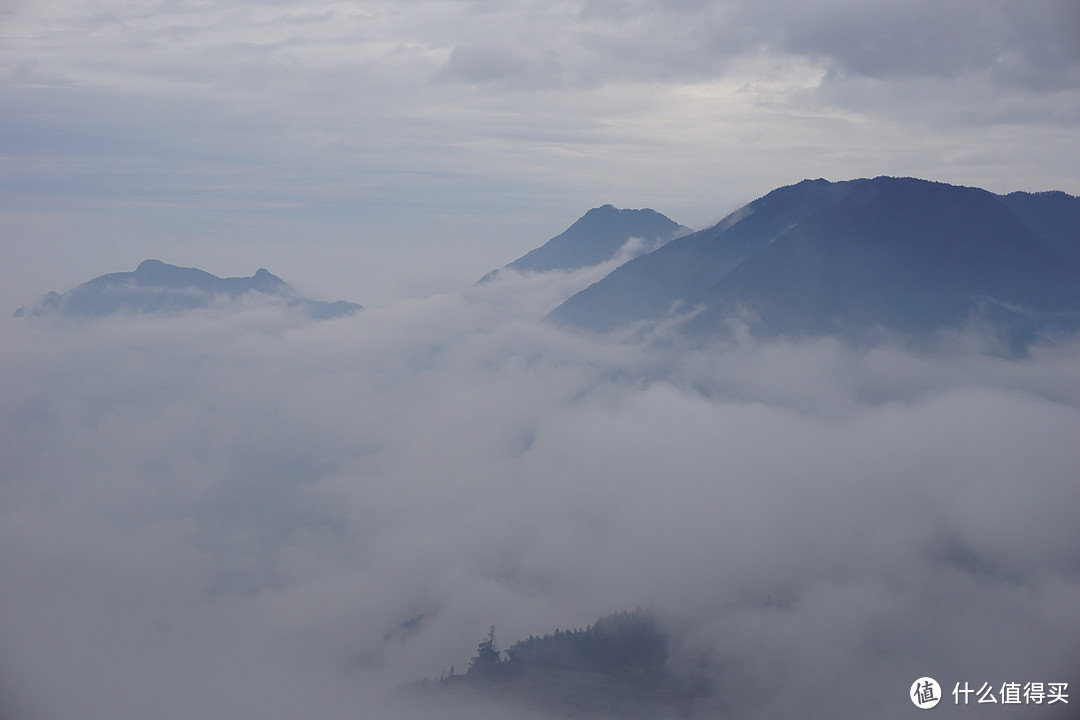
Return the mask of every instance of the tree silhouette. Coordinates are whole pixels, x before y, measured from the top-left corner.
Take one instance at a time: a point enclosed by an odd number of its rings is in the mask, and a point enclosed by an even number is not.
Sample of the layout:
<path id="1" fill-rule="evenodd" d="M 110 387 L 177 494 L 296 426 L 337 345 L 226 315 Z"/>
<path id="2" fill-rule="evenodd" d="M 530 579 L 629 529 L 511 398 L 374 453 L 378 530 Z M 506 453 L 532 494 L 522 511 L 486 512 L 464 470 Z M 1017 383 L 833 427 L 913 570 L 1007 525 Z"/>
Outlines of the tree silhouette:
<path id="1" fill-rule="evenodd" d="M 476 656 L 471 659 L 467 673 L 472 676 L 479 675 L 490 675 L 493 669 L 501 663 L 501 654 L 496 645 L 495 629 L 492 625 L 486 638 L 479 643 Z"/>

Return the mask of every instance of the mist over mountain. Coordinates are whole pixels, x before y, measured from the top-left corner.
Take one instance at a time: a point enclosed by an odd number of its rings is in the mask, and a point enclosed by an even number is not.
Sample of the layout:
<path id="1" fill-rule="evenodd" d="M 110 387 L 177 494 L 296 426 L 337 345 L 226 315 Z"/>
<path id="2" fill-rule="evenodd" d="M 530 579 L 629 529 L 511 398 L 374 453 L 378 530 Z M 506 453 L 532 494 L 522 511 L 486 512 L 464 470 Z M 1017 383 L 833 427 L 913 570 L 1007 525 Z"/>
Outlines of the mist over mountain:
<path id="1" fill-rule="evenodd" d="M 608 614 L 585 628 L 559 630 L 540 636 L 530 636 L 512 643 L 506 650 L 500 650 L 493 626 L 462 672 L 445 674 L 437 680 L 423 680 L 404 687 L 400 700 L 425 699 L 439 701 L 498 700 L 524 711 L 544 711 L 553 717 L 624 718 L 690 717 L 708 698 L 710 684 L 672 667 L 669 655 L 670 637 L 656 617 L 639 609 Z"/>
<path id="2" fill-rule="evenodd" d="M 596 265 L 616 258 L 622 250 L 628 258 L 656 249 L 691 230 L 651 209 L 619 209 L 610 204 L 590 210 L 562 233 L 504 267 L 523 273 L 559 270 L 573 270 Z M 483 277 L 480 282 L 489 281 L 501 271 L 494 270 Z"/>
<path id="3" fill-rule="evenodd" d="M 751 330 L 765 336 L 784 334 L 837 334 L 850 338 L 880 328 L 919 335 L 975 323 L 989 323 L 1001 329 L 1012 342 L 1022 342 L 1041 331 L 1075 327 L 1080 319 L 1080 266 L 1074 260 L 1080 246 L 1077 199 L 1057 193 L 998 196 L 984 190 L 906 178 L 882 177 L 841 182 L 810 180 L 776 190 L 738 210 L 713 227 L 685 236 L 619 267 L 554 310 L 549 317 L 557 322 L 602 332 L 643 320 L 656 320 L 674 312 L 691 314 L 682 327 L 694 335 L 722 335 L 734 313 L 749 318 Z"/>
<path id="4" fill-rule="evenodd" d="M 1013 197 L 1020 210 L 983 191 L 912 181 L 811 181 L 772 192 L 710 230 L 675 240 L 609 275 L 636 279 L 625 316 L 644 318 L 678 290 L 718 284 L 780 305 L 728 318 L 731 336 L 671 332 L 674 323 L 640 322 L 634 333 L 583 332 L 541 319 L 575 290 L 616 266 L 506 274 L 460 291 L 400 300 L 327 323 L 298 321 L 295 313 L 261 311 L 291 302 L 269 271 L 234 279 L 151 262 L 85 297 L 212 294 L 210 308 L 164 323 L 158 311 L 120 310 L 86 323 L 0 322 L 0 712 L 2 720 L 296 720 L 548 720 L 913 718 L 910 684 L 927 674 L 940 682 L 944 697 L 933 718 L 1071 719 L 1080 682 L 1080 454 L 1080 335 L 1063 334 L 1032 345 L 1022 360 L 991 350 L 975 327 L 959 331 L 955 343 L 916 348 L 890 333 L 863 344 L 839 332 L 742 332 L 792 312 L 785 281 L 807 297 L 828 296 L 828 262 L 863 280 L 836 287 L 864 297 L 889 266 L 901 288 L 917 280 L 959 308 L 977 285 L 1045 309 L 1067 301 L 1069 287 L 1030 278 L 1071 278 L 1071 265 L 1054 243 L 1069 242 L 1068 198 L 1059 216 L 1037 210 L 1055 194 Z M 1003 683 L 1068 684 L 1069 702 L 988 706 L 953 703 L 952 687 L 986 682 L 999 698 Z M 869 306 L 870 311 L 912 312 L 933 327 L 936 309 Z M 837 300 L 843 328 L 863 321 Z"/>
<path id="5" fill-rule="evenodd" d="M 34 306 L 15 310 L 14 317 L 56 315 L 102 317 L 120 313 L 143 314 L 168 314 L 208 307 L 217 302 L 234 300 L 251 293 L 284 300 L 288 307 L 297 309 L 318 320 L 353 314 L 361 308 L 359 304 L 345 301 L 327 302 L 312 300 L 301 296 L 285 281 L 261 268 L 253 276 L 222 278 L 196 268 L 183 268 L 150 258 L 139 264 L 135 271 L 111 273 L 97 277 L 63 294 L 51 292 Z"/>

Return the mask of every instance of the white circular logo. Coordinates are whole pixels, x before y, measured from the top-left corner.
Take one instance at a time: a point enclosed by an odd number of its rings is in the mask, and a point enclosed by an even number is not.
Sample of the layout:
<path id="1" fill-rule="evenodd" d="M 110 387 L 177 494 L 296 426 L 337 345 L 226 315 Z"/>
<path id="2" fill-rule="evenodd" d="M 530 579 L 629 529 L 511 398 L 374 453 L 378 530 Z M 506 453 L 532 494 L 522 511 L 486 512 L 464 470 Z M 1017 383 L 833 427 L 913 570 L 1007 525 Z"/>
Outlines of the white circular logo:
<path id="1" fill-rule="evenodd" d="M 929 709 L 935 707 L 939 702 L 941 698 L 941 691 L 940 686 L 937 681 L 929 677 L 921 677 L 914 682 L 911 687 L 909 696 L 916 707 L 923 709 Z"/>

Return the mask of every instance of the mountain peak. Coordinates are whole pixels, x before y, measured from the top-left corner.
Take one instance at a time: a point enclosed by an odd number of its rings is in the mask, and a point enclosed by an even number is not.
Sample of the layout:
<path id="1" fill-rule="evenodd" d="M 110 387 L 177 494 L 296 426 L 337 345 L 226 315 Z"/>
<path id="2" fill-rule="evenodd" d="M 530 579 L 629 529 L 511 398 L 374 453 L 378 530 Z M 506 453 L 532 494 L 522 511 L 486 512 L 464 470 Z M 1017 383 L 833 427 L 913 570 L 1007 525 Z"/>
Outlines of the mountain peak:
<path id="1" fill-rule="evenodd" d="M 593 215 L 609 215 L 623 211 L 609 203 L 601 206 L 595 207 L 587 211 L 583 217 Z"/>
<path id="2" fill-rule="evenodd" d="M 36 315 L 106 316 L 118 313 L 167 314 L 208 306 L 222 298 L 232 300 L 250 292 L 281 298 L 291 307 L 298 307 L 317 319 L 350 314 L 360 309 L 359 305 L 342 301 L 330 303 L 316 301 L 301 297 L 290 285 L 261 267 L 252 277 L 219 277 L 199 269 L 175 266 L 156 259 L 146 259 L 132 272 L 119 272 L 99 276 L 63 294 L 51 292 L 32 308 L 18 308 L 15 316 Z"/>
<path id="3" fill-rule="evenodd" d="M 728 317 L 740 308 L 757 316 L 756 331 L 765 334 L 859 333 L 878 326 L 918 334 L 961 325 L 972 320 L 1006 324 L 1009 337 L 1080 322 L 1080 265 L 1072 259 L 1080 248 L 1080 201 L 1056 194 L 998 196 L 981 189 L 918 179 L 883 177 L 836 182 L 808 180 L 772 191 L 732 214 L 713 227 L 681 238 L 623 265 L 552 312 L 552 320 L 602 331 L 638 321 L 662 318 L 675 307 L 696 311 L 683 327 L 695 333 L 723 333 Z"/>
<path id="4" fill-rule="evenodd" d="M 589 210 L 562 233 L 506 266 L 520 272 L 542 272 L 554 270 L 568 271 L 597 265 L 616 257 L 632 238 L 642 241 L 640 251 L 649 252 L 690 230 L 652 209 L 620 209 L 609 203 Z M 497 271 L 493 271 L 484 277 L 481 282 L 491 279 Z"/>
<path id="5" fill-rule="evenodd" d="M 136 268 L 135 272 L 141 274 L 150 273 L 160 269 L 166 267 L 166 263 L 156 259 L 148 259 L 141 262 Z"/>

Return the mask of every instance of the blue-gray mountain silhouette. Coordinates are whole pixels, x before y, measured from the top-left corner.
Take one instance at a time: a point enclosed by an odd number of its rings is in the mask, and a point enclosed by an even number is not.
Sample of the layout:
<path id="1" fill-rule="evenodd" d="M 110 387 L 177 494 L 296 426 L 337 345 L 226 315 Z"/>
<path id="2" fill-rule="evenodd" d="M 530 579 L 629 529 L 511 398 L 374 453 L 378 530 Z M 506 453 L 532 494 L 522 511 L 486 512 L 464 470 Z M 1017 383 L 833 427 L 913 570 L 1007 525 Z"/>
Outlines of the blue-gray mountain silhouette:
<path id="1" fill-rule="evenodd" d="M 571 270 L 594 266 L 614 258 L 632 237 L 641 241 L 640 253 L 650 251 L 691 230 L 651 209 L 620 209 L 608 204 L 590 210 L 559 235 L 506 266 L 520 272 L 541 272 L 555 270 Z M 488 281 L 498 274 L 498 269 L 484 276 L 480 282 Z"/>
<path id="2" fill-rule="evenodd" d="M 1015 342 L 1047 328 L 1075 328 L 1080 322 L 1080 225 L 1076 198 L 1059 193 L 996 195 L 984 190 L 906 178 L 883 177 L 839 182 L 809 180 L 774 191 L 740 209 L 715 226 L 681 238 L 622 265 L 554 310 L 549 319 L 591 330 L 606 331 L 641 320 L 662 318 L 674 309 L 694 313 L 683 324 L 688 333 L 723 333 L 733 312 L 757 318 L 752 327 L 757 334 L 855 334 L 879 327 L 920 334 L 980 320 L 996 323 Z"/>
<path id="3" fill-rule="evenodd" d="M 1080 265 L 1080 198 L 1058 191 L 1037 193 L 1015 192 L 1000 197 L 1001 201 L 1026 224 L 1060 253 L 1075 264 Z"/>
<path id="4" fill-rule="evenodd" d="M 63 294 L 51 292 L 35 306 L 16 309 L 15 316 L 63 315 L 100 317 L 121 313 L 148 314 L 165 314 L 206 307 L 223 299 L 236 299 L 248 293 L 257 293 L 284 299 L 289 307 L 295 308 L 318 320 L 352 314 L 362 307 L 354 303 L 344 301 L 322 302 L 301 297 L 287 282 L 261 268 L 253 276 L 221 278 L 197 268 L 183 268 L 152 259 L 140 263 L 134 272 L 111 273 L 97 277 Z"/>

